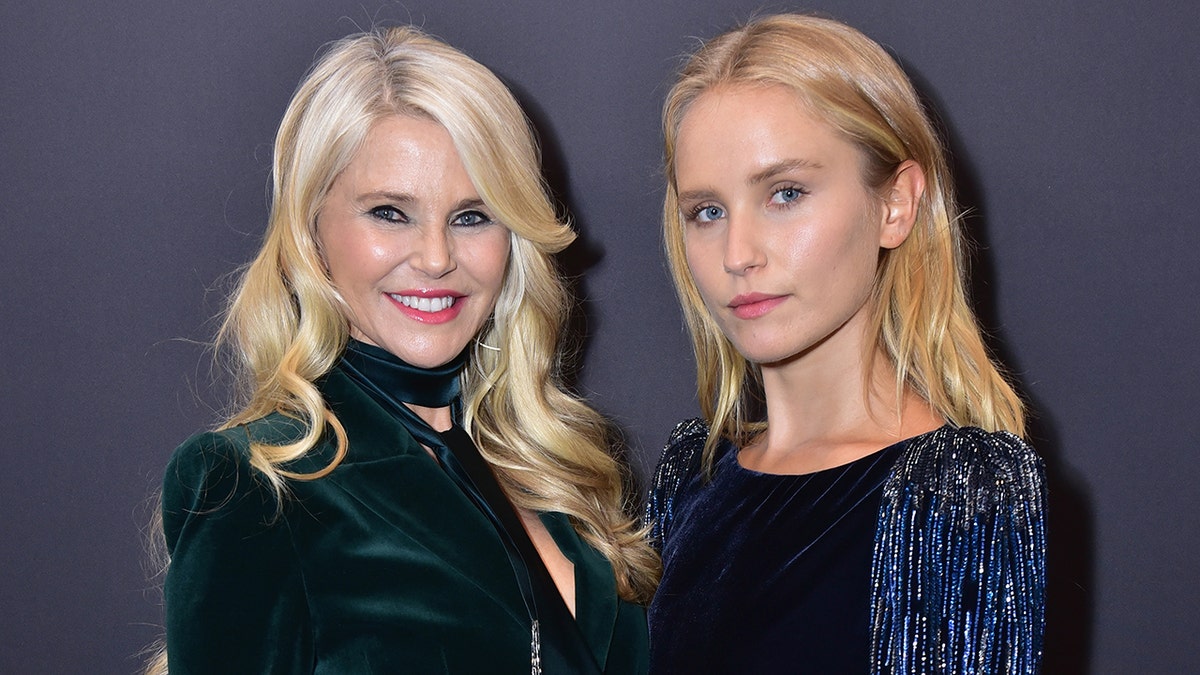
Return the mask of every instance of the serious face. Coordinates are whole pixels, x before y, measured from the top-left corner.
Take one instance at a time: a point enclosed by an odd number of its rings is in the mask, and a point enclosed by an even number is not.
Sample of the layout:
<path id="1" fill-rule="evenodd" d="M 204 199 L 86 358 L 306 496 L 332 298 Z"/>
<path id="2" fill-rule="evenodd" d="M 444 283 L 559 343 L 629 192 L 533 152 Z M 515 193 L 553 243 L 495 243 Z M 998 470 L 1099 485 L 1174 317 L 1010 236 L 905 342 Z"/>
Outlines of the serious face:
<path id="1" fill-rule="evenodd" d="M 861 152 L 826 123 L 814 117 L 794 92 L 784 87 L 736 85 L 709 90 L 692 103 L 679 128 L 675 168 L 687 263 L 707 309 L 724 334 L 748 360 L 762 364 L 778 363 L 812 351 L 820 345 L 835 341 L 855 350 L 862 346 L 881 245 L 891 245 L 883 200 L 863 184 Z"/>

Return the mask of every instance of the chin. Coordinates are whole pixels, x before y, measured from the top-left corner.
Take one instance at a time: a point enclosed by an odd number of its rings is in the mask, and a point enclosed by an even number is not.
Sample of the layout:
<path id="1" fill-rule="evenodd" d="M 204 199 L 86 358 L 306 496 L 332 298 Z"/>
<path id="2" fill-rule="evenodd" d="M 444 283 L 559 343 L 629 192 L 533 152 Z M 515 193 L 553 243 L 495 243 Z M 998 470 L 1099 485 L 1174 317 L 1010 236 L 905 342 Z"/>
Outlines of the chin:
<path id="1" fill-rule="evenodd" d="M 429 354 L 399 355 L 401 359 L 410 365 L 425 369 L 436 368 L 449 362 L 455 358 L 462 351 L 460 350 L 450 354 Z"/>
<path id="2" fill-rule="evenodd" d="M 453 350 L 443 345 L 431 346 L 427 348 L 414 348 L 413 343 L 403 344 L 389 344 L 385 342 L 381 347 L 406 363 L 419 368 L 435 368 L 449 362 L 461 353 L 462 349 Z"/>
<path id="3" fill-rule="evenodd" d="M 749 362 L 759 365 L 769 365 L 787 360 L 796 354 L 794 352 L 785 350 L 757 348 L 745 348 L 735 344 L 739 353 Z"/>
<path id="4" fill-rule="evenodd" d="M 793 353 L 789 353 L 777 354 L 773 353 L 764 355 L 760 357 L 756 357 L 749 355 L 744 355 L 749 362 L 761 367 L 766 367 L 784 364 L 797 356 Z"/>
<path id="5" fill-rule="evenodd" d="M 734 345 L 742 356 L 748 361 L 760 366 L 768 366 L 782 364 L 798 358 L 808 351 L 812 345 L 789 344 L 785 345 L 775 344 L 757 344 L 749 345 L 735 343 Z"/>

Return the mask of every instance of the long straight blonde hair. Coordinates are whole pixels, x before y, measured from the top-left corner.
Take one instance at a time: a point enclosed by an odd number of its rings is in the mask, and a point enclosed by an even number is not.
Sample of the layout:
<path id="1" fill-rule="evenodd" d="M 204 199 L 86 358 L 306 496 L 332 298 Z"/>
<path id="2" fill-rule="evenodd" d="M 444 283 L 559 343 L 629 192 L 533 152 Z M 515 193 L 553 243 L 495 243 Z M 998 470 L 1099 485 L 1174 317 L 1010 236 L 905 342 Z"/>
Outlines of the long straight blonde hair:
<path id="1" fill-rule="evenodd" d="M 703 93 L 719 85 L 782 85 L 792 90 L 811 111 L 856 146 L 864 157 L 864 183 L 881 191 L 902 162 L 913 159 L 924 171 L 927 186 L 919 205 L 916 223 L 906 241 L 895 249 L 882 251 L 875 282 L 869 360 L 880 346 L 895 370 L 897 394 L 910 387 L 949 422 L 1024 435 L 1023 403 L 989 355 L 966 293 L 966 250 L 945 151 L 907 75 L 879 45 L 851 27 L 832 20 L 803 15 L 787 14 L 764 17 L 709 40 L 687 61 L 666 100 L 663 113 L 667 186 L 663 215 L 664 239 L 670 268 L 692 338 L 697 365 L 698 399 L 712 430 L 704 453 L 710 463 L 716 443 L 722 436 L 742 445 L 764 427 L 751 413 L 762 393 L 760 367 L 747 361 L 721 332 L 705 307 L 686 261 L 683 219 L 679 208 L 674 155 L 680 126 L 692 103 Z"/>

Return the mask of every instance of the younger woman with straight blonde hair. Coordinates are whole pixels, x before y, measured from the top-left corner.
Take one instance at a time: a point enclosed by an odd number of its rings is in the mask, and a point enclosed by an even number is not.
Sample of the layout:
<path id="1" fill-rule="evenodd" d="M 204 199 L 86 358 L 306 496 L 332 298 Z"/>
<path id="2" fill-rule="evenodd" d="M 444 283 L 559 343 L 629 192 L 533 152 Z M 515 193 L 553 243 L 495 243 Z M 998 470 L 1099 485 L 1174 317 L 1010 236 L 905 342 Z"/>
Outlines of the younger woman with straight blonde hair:
<path id="1" fill-rule="evenodd" d="M 300 85 L 285 113 L 275 144 L 272 212 L 261 251 L 244 272 L 219 338 L 236 365 L 244 395 L 231 418 L 213 432 L 198 434 L 176 449 L 164 479 L 162 517 L 170 564 L 165 576 L 166 650 L 153 669 L 173 673 L 541 673 L 644 672 L 647 655 L 644 609 L 657 578 L 657 557 L 624 509 L 623 475 L 608 451 L 609 433 L 602 417 L 562 388 L 558 366 L 568 297 L 552 258 L 575 238 L 548 200 L 531 128 L 512 95 L 490 71 L 460 52 L 410 27 L 354 35 L 333 45 Z"/>
<path id="2" fill-rule="evenodd" d="M 656 474 L 647 515 L 663 556 L 664 574 L 650 611 L 652 671 L 666 673 L 1033 673 L 1041 659 L 1044 593 L 1044 487 L 1042 462 L 1025 442 L 1022 404 L 987 352 L 966 296 L 964 242 L 944 151 L 906 75 L 880 46 L 845 24 L 805 15 L 764 17 L 711 40 L 690 58 L 667 98 L 663 117 L 667 187 L 664 228 L 668 258 L 694 344 L 703 419 L 684 422 L 673 433 Z"/>

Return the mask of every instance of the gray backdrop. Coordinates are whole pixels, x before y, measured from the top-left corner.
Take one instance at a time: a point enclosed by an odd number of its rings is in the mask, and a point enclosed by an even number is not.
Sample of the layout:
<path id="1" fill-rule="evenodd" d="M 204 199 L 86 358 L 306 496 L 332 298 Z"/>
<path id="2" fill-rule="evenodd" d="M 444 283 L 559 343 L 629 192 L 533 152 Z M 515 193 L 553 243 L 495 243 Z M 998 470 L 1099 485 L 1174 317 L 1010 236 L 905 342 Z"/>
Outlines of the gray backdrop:
<path id="1" fill-rule="evenodd" d="M 0 322 L 0 428 L 6 469 L 0 473 L 0 672 L 133 672 L 138 650 L 158 635 L 162 611 L 143 547 L 151 499 L 170 451 L 184 436 L 215 421 L 223 398 L 204 349 L 232 270 L 250 257 L 263 229 L 272 134 L 291 92 L 323 43 L 373 23 L 417 22 L 491 66 L 515 89 L 540 129 L 551 179 L 583 235 L 565 262 L 581 275 L 587 334 L 579 386 L 626 431 L 637 471 L 648 471 L 674 421 L 695 413 L 691 359 L 659 251 L 659 107 L 680 54 L 765 5 L 759 0 L 564 3 L 550 0 L 505 3 L 483 0 L 232 3 L 5 3 L 0 12 L 0 224 Z M 1014 370 L 1035 410 L 1034 438 L 1050 465 L 1053 495 L 1048 672 L 1186 672 L 1196 667 L 1197 543 L 1198 414 L 1197 216 L 1198 11 L 1194 3 L 1003 3 L 847 0 L 789 7 L 821 10 L 862 28 L 898 55 L 942 119 L 953 153 L 977 244 L 975 292 L 996 350 Z"/>

